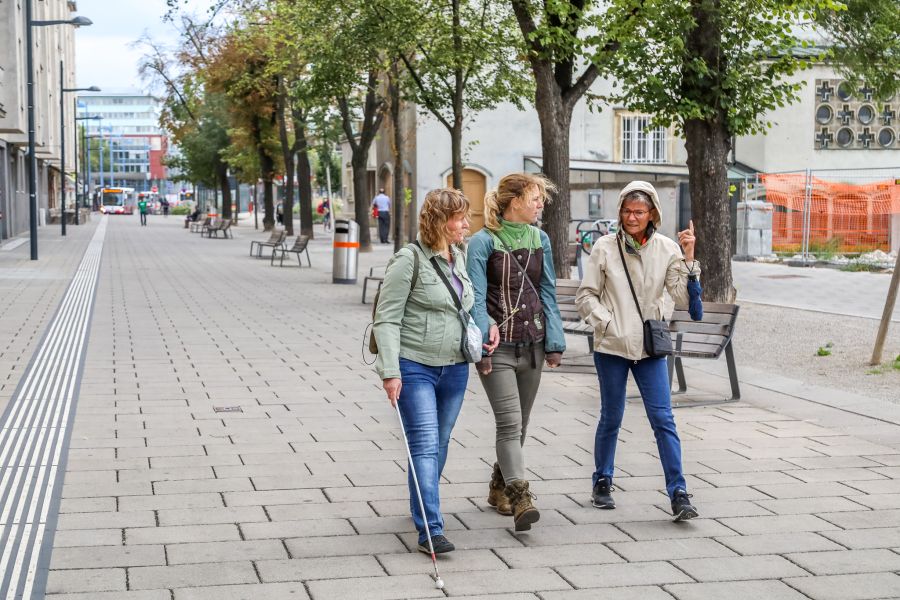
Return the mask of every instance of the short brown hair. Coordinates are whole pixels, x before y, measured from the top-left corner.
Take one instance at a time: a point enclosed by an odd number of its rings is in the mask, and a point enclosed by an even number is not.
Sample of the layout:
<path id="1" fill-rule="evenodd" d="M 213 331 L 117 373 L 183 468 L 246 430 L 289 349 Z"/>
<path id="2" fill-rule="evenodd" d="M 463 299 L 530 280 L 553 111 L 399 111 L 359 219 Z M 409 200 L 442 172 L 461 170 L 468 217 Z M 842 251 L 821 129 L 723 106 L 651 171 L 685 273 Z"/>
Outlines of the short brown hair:
<path id="1" fill-rule="evenodd" d="M 485 227 L 493 231 L 498 231 L 501 227 L 499 219 L 514 199 L 524 197 L 525 193 L 532 188 L 537 190 L 544 203 L 548 203 L 551 199 L 550 194 L 556 190 L 554 184 L 541 175 L 525 173 L 513 173 L 505 176 L 501 179 L 496 190 L 489 192 L 485 197 L 484 201 Z"/>
<path id="2" fill-rule="evenodd" d="M 439 188 L 428 192 L 425 198 L 419 214 L 419 234 L 423 242 L 430 248 L 434 249 L 442 246 L 446 238 L 446 224 L 451 217 L 468 213 L 470 202 L 460 190 L 449 188 Z"/>

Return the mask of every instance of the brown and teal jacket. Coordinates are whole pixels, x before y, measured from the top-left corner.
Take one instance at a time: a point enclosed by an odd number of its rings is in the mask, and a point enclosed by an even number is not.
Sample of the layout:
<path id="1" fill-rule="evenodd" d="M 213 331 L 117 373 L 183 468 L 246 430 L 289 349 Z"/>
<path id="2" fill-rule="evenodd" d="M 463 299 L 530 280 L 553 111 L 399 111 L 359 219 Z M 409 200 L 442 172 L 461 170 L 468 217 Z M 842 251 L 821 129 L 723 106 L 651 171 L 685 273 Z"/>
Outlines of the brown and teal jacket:
<path id="1" fill-rule="evenodd" d="M 489 327 L 495 324 L 499 326 L 501 344 L 543 344 L 545 352 L 564 352 L 565 341 L 560 314 L 556 301 L 556 282 L 549 239 L 543 231 L 531 225 L 501 221 L 501 229 L 495 232 L 483 228 L 470 239 L 467 250 L 467 269 L 474 288 L 475 302 L 470 312 L 487 340 Z M 523 270 L 533 285 L 528 284 L 522 277 Z M 517 260 L 522 268 L 517 267 L 513 260 Z"/>

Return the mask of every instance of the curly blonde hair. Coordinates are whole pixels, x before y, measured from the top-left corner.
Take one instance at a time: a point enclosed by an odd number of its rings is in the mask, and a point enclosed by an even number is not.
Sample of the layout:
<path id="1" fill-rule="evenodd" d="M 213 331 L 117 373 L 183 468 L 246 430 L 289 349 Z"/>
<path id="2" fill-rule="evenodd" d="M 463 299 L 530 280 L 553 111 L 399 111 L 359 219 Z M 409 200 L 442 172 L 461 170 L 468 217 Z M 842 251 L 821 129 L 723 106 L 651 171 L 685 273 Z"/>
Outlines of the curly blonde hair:
<path id="1" fill-rule="evenodd" d="M 439 188 L 428 192 L 425 198 L 419 214 L 418 226 L 421 239 L 429 248 L 436 249 L 441 247 L 446 243 L 447 233 L 446 225 L 450 218 L 462 214 L 468 213 L 470 202 L 460 190 L 448 188 Z"/>
<path id="2" fill-rule="evenodd" d="M 499 220 L 503 213 L 516 198 L 524 198 L 526 192 L 532 189 L 536 189 L 545 204 L 551 201 L 551 193 L 556 191 L 556 186 L 542 175 L 525 173 L 513 173 L 505 176 L 501 179 L 496 190 L 489 192 L 484 198 L 484 217 L 485 227 L 493 231 L 498 231 L 501 227 Z"/>

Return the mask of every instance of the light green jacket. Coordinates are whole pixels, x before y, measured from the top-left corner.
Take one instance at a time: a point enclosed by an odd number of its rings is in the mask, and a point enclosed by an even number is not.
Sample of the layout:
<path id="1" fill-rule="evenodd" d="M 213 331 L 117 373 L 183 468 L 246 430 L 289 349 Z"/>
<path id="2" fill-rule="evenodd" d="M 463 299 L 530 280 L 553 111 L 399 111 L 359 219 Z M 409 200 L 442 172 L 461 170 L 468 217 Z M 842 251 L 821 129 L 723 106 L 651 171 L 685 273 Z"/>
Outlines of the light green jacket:
<path id="1" fill-rule="evenodd" d="M 443 257 L 437 255 L 420 240 L 421 249 L 406 247 L 399 250 L 388 263 L 374 318 L 374 333 L 378 347 L 376 370 L 381 379 L 400 378 L 399 358 L 403 358 L 430 366 L 444 366 L 466 361 L 460 349 L 463 332 L 456 306 L 447 288 L 429 261 L 433 255 L 449 279 L 449 264 Z M 466 270 L 465 257 L 461 250 L 453 248 L 453 270 L 463 284 L 462 306 L 467 312 L 474 303 L 473 287 Z M 415 289 L 409 290 L 414 266 L 413 251 L 419 252 L 419 270 Z"/>

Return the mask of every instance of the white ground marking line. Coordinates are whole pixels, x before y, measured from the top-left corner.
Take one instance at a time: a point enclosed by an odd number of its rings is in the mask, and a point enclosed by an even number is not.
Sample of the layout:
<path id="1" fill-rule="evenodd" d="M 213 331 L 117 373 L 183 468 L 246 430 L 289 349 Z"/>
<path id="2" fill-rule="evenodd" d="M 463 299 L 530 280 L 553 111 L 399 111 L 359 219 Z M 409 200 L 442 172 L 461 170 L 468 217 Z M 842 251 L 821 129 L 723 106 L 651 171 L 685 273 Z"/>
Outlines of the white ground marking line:
<path id="1" fill-rule="evenodd" d="M 23 378 L 0 432 L 0 464 L 6 468 L 0 484 L 0 498 L 5 496 L 0 521 L 6 540 L 0 564 L 0 585 L 5 584 L 6 598 L 30 598 L 33 593 L 43 548 L 46 525 L 57 484 L 58 470 L 85 349 L 107 223 L 105 218 L 98 227 L 48 329 Z"/>

